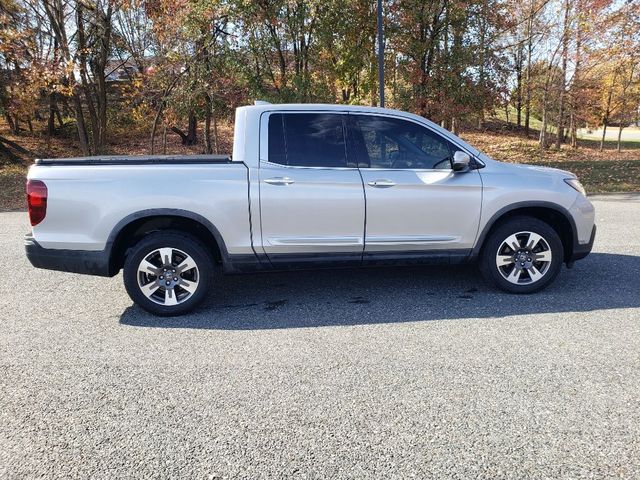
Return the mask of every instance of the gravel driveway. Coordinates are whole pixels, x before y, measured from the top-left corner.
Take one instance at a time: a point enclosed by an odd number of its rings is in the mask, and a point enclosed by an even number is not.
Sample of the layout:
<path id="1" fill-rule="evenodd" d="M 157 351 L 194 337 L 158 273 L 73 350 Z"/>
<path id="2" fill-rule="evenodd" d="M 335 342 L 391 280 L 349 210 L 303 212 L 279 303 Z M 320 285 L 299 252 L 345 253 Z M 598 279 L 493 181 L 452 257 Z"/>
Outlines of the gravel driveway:
<path id="1" fill-rule="evenodd" d="M 640 478 L 640 196 L 603 196 L 595 199 L 599 232 L 592 255 L 562 273 L 554 285 L 540 294 L 516 297 L 487 288 L 473 268 L 400 268 L 287 273 L 229 277 L 211 296 L 205 308 L 184 319 L 157 319 L 132 306 L 118 277 L 107 279 L 32 269 L 23 254 L 22 235 L 28 229 L 25 213 L 0 213 L 0 477 L 5 478 L 344 478 Z"/>

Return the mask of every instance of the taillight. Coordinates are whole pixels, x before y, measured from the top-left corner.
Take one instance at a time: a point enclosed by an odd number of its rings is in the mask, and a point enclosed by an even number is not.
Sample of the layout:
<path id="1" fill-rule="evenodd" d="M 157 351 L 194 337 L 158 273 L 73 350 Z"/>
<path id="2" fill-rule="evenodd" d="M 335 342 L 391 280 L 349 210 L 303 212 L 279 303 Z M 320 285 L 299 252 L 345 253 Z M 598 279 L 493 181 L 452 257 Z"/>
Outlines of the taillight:
<path id="1" fill-rule="evenodd" d="M 28 209 L 29 217 L 31 225 L 34 226 L 40 223 L 46 217 L 47 197 L 47 188 L 45 183 L 39 180 L 28 180 L 26 186 Z"/>

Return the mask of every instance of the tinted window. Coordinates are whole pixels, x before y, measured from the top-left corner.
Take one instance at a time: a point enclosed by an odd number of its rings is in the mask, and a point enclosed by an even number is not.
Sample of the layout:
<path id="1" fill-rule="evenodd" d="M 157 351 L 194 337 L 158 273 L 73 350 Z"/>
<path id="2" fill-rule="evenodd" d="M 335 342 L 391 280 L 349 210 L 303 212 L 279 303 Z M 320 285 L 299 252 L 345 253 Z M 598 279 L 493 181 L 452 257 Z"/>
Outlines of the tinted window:
<path id="1" fill-rule="evenodd" d="M 347 167 L 346 152 L 344 132 L 341 115 L 332 114 L 298 113 L 290 114 L 272 114 L 269 118 L 269 162 L 292 166 L 335 167 Z"/>
<path id="2" fill-rule="evenodd" d="M 360 155 L 367 157 L 362 160 L 372 168 L 425 169 L 451 169 L 451 159 L 453 151 L 448 141 L 424 127 L 412 122 L 386 117 L 359 115 L 354 115 L 355 122 L 361 132 L 364 151 Z"/>
<path id="3" fill-rule="evenodd" d="M 286 156 L 285 149 L 284 132 L 282 115 L 271 115 L 269 118 L 269 123 L 268 127 L 269 131 L 268 148 L 268 157 L 270 162 L 280 164 L 286 165 Z"/>

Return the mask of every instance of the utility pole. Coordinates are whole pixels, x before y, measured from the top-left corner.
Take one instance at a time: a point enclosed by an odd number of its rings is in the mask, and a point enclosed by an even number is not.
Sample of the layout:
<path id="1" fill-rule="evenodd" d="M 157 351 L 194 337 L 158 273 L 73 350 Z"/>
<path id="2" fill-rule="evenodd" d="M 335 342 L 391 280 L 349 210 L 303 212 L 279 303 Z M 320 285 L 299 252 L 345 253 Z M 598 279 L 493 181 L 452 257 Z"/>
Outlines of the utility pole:
<path id="1" fill-rule="evenodd" d="M 378 45 L 378 66 L 379 88 L 380 107 L 384 108 L 385 104 L 384 93 L 384 48 L 383 25 L 382 4 L 382 0 L 378 0 L 377 5 L 377 23 Z"/>

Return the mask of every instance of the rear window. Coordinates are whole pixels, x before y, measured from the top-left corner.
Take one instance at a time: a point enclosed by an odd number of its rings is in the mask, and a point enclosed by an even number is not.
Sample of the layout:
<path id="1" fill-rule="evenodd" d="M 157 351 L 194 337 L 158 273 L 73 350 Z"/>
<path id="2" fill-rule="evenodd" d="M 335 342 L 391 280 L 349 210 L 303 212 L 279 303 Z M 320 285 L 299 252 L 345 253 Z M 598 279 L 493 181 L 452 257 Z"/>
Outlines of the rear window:
<path id="1" fill-rule="evenodd" d="M 269 162 L 289 166 L 324 167 L 347 167 L 345 138 L 342 115 L 336 114 L 314 113 L 284 113 L 269 115 L 269 131 L 268 150 Z"/>

